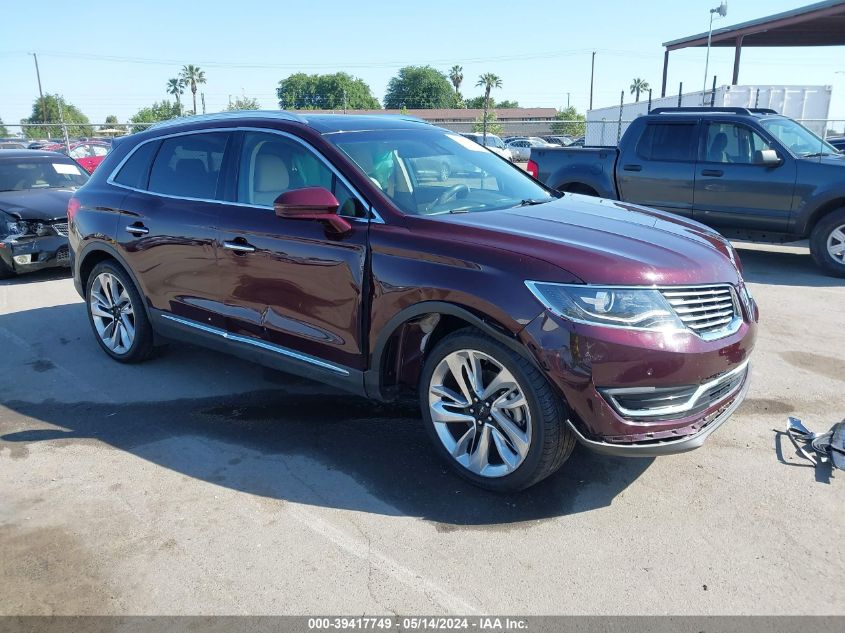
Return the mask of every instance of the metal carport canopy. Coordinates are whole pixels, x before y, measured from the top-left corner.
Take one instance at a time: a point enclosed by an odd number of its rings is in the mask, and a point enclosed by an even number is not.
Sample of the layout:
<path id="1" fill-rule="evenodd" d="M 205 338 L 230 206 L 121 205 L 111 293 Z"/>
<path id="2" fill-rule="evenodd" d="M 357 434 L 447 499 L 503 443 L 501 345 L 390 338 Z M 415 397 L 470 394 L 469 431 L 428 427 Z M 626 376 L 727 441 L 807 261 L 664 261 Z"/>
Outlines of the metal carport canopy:
<path id="1" fill-rule="evenodd" d="M 845 45 L 845 0 L 828 0 L 818 3 L 713 31 L 711 38 L 711 47 L 735 47 L 735 55 L 732 82 L 732 86 L 738 83 L 741 47 L 774 47 L 829 46 Z M 663 43 L 665 49 L 661 96 L 665 96 L 666 90 L 669 52 L 685 48 L 707 46 L 707 32 Z"/>

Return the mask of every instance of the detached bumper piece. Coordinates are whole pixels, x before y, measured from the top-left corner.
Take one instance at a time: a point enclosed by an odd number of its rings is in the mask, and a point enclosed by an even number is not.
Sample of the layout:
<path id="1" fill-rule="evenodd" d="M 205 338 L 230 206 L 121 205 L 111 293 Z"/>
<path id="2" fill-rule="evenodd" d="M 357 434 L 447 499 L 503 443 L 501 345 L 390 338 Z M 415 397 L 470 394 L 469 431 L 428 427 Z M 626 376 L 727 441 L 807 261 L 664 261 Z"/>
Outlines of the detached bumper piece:
<path id="1" fill-rule="evenodd" d="M 787 434 L 796 446 L 802 456 L 817 465 L 830 461 L 835 468 L 845 471 L 845 420 L 835 424 L 828 432 L 820 434 L 809 431 L 798 418 L 790 417 L 788 421 Z M 808 445 L 814 451 L 815 455 L 807 450 Z"/>

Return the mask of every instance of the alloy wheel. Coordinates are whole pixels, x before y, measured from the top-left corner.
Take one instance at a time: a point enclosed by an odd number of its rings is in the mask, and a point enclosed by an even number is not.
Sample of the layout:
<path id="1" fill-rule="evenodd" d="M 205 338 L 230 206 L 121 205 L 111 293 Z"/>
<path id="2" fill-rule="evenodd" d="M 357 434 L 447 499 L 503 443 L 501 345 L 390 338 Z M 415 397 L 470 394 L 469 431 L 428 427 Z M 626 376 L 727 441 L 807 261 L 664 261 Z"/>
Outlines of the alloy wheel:
<path id="1" fill-rule="evenodd" d="M 89 308 L 94 326 L 103 344 L 110 350 L 116 354 L 126 354 L 130 349 L 135 338 L 135 314 L 128 291 L 119 278 L 109 272 L 103 272 L 94 279 L 91 287 L 89 299 Z"/>
<path id="2" fill-rule="evenodd" d="M 833 260 L 840 264 L 845 264 L 845 224 L 834 229 L 828 236 L 826 245 L 828 253 Z"/>
<path id="3" fill-rule="evenodd" d="M 429 407 L 433 424 L 440 441 L 453 458 L 470 472 L 483 477 L 502 477 L 516 470 L 526 459 L 531 444 L 532 426 L 530 409 L 523 390 L 514 376 L 504 365 L 491 356 L 476 350 L 464 349 L 449 353 L 440 361 L 433 372 L 429 387 Z"/>

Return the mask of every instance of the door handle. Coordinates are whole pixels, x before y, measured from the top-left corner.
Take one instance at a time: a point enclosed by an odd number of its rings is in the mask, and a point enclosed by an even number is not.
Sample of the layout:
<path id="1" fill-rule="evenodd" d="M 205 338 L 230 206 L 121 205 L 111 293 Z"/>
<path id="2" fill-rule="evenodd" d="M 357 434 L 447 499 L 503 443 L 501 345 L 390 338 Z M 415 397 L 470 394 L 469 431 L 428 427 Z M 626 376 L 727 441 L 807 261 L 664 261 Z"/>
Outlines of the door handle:
<path id="1" fill-rule="evenodd" d="M 701 171 L 703 176 L 719 177 L 723 176 L 723 172 L 722 170 L 712 169 L 705 169 Z"/>
<path id="2" fill-rule="evenodd" d="M 224 241 L 224 248 L 235 251 L 237 253 L 251 253 L 256 251 L 255 247 L 251 245 L 241 238 L 236 239 L 238 240 L 230 241 Z"/>
<path id="3" fill-rule="evenodd" d="M 140 224 L 136 224 L 134 225 L 130 225 L 125 227 L 126 232 L 136 236 L 145 235 L 149 233 L 149 229 Z"/>
<path id="4" fill-rule="evenodd" d="M 627 164 L 623 166 L 623 170 L 628 171 L 636 172 L 640 172 L 642 170 L 642 166 L 638 164 Z"/>

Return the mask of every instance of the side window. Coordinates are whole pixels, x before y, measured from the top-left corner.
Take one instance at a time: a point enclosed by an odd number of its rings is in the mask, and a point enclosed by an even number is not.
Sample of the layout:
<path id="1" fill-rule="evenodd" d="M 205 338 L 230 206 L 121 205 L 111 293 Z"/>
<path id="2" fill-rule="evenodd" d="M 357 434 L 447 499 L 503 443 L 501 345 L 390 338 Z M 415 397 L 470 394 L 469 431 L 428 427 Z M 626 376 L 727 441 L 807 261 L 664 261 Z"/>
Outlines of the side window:
<path id="1" fill-rule="evenodd" d="M 78 159 L 86 157 L 89 155 L 87 149 L 86 145 L 81 145 L 70 150 L 69 156 L 74 159 Z"/>
<path id="2" fill-rule="evenodd" d="M 772 149 L 771 145 L 758 134 L 746 126 L 729 123 L 709 123 L 705 147 L 705 160 L 709 162 L 741 164 L 754 164 L 755 152 L 764 149 Z"/>
<path id="3" fill-rule="evenodd" d="M 98 145 L 93 145 L 92 148 L 92 155 L 97 157 L 104 156 L 108 154 L 108 148 Z"/>
<path id="4" fill-rule="evenodd" d="M 159 193 L 201 199 L 212 199 L 216 198 L 217 182 L 229 133 L 224 132 L 181 135 L 163 140 L 150 172 L 149 191 Z"/>
<path id="5" fill-rule="evenodd" d="M 278 134 L 245 131 L 239 164 L 239 169 L 237 201 L 246 204 L 271 207 L 278 196 L 286 191 L 307 187 L 321 187 L 332 191 L 340 204 L 339 214 L 351 217 L 366 217 L 366 213 L 359 201 L 335 176 L 322 160 L 309 149 L 299 143 Z"/>
<path id="6" fill-rule="evenodd" d="M 637 145 L 636 150 L 637 155 L 644 159 L 658 161 L 693 161 L 694 149 L 696 124 L 692 123 L 649 123 L 646 127 Z"/>
<path id="7" fill-rule="evenodd" d="M 132 188 L 146 190 L 150 169 L 150 164 L 157 151 L 159 145 L 159 141 L 152 141 L 140 146 L 129 158 L 114 178 L 115 182 Z"/>

